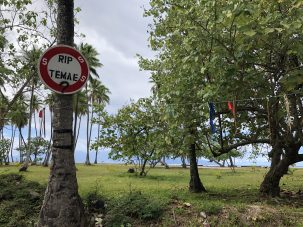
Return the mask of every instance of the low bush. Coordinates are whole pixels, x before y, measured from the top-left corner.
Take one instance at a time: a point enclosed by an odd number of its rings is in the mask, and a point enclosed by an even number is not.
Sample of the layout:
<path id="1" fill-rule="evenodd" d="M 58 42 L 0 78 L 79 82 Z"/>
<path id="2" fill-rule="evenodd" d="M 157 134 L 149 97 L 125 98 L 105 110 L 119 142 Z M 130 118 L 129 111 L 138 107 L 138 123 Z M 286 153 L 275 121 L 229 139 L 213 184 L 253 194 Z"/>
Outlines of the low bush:
<path id="1" fill-rule="evenodd" d="M 26 227 L 33 226 L 37 220 L 42 202 L 45 188 L 38 183 L 25 180 L 22 175 L 14 174 L 4 174 L 0 176 L 0 226 L 11 227 L 16 227 L 14 226 L 22 227 Z"/>
<path id="2" fill-rule="evenodd" d="M 128 226 L 135 222 L 142 221 L 146 222 L 147 221 L 151 221 L 159 219 L 162 214 L 164 210 L 165 205 L 163 202 L 152 199 L 149 198 L 138 191 L 134 191 L 120 197 L 110 202 L 109 208 L 104 220 L 106 226 Z"/>

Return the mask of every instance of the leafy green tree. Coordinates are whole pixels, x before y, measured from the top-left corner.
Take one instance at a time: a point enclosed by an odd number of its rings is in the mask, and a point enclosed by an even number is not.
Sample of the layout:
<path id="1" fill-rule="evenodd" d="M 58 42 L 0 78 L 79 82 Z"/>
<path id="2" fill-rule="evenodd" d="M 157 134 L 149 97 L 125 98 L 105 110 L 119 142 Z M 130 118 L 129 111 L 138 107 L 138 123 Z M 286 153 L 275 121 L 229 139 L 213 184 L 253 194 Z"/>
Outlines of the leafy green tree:
<path id="1" fill-rule="evenodd" d="M 279 182 L 282 176 L 287 172 L 288 166 L 302 160 L 302 156 L 298 153 L 302 143 L 302 125 L 300 120 L 302 115 L 301 84 L 300 68 L 302 56 L 302 39 L 301 26 L 302 4 L 300 0 L 295 2 L 287 0 L 276 2 L 262 0 L 249 2 L 243 0 L 231 1 L 170 1 L 154 0 L 150 2 L 151 8 L 145 12 L 147 16 L 152 16 L 154 23 L 150 31 L 150 42 L 152 49 L 159 52 L 158 58 L 154 60 L 141 59 L 141 67 L 152 71 L 152 77 L 157 95 L 168 103 L 173 103 L 176 107 L 174 112 L 180 114 L 184 103 L 193 103 L 194 108 L 190 108 L 188 104 L 186 109 L 190 110 L 184 119 L 201 120 L 204 115 L 204 129 L 208 110 L 206 102 L 216 101 L 217 113 L 216 117 L 221 119 L 222 126 L 214 137 L 218 142 L 210 144 L 215 157 L 229 152 L 239 147 L 251 144 L 268 144 L 273 148 L 269 155 L 272 161 L 271 167 L 260 188 L 262 193 L 274 196 L 280 194 Z M 242 100 L 235 103 L 236 117 L 230 117 L 226 103 L 231 100 Z M 219 135 L 222 127 L 227 131 L 226 136 Z M 204 103 L 205 107 L 198 109 L 198 105 Z"/>
<path id="2" fill-rule="evenodd" d="M 1 25 L 0 38 L 0 46 L 1 50 L 0 59 L 0 72 L 1 76 L 0 85 L 5 83 L 5 86 L 11 88 L 6 91 L 3 86 L 0 90 L 1 95 L 6 97 L 7 103 L 6 108 L 1 108 L 0 131 L 2 130 L 7 121 L 7 115 L 13 105 L 17 100 L 19 96 L 23 94 L 28 86 L 29 86 L 33 76 L 26 72 L 30 70 L 28 59 L 24 58 L 23 53 L 34 53 L 30 50 L 35 46 L 41 45 L 41 46 L 46 47 L 51 46 L 53 43 L 54 34 L 52 35 L 47 32 L 46 24 L 50 19 L 50 14 L 43 13 L 40 15 L 35 11 L 33 9 L 31 0 L 17 0 L 15 1 L 5 0 L 1 2 L 0 13 L 0 21 Z M 47 9 L 51 6 L 53 1 L 46 1 L 49 3 Z M 10 93 L 11 89 L 15 91 L 13 95 Z"/>
<path id="3" fill-rule="evenodd" d="M 40 137 L 33 137 L 31 143 L 26 146 L 24 144 L 16 149 L 23 153 L 29 153 L 33 158 L 32 164 L 37 164 L 37 162 L 42 160 L 42 158 L 46 153 L 49 146 L 49 141 L 46 141 L 44 138 Z"/>
<path id="4" fill-rule="evenodd" d="M 99 140 L 95 143 L 93 147 L 104 147 L 112 149 L 109 155 L 113 160 L 122 160 L 127 163 L 134 164 L 138 167 L 140 176 L 145 176 L 149 170 L 146 170 L 147 164 L 151 167 L 155 165 L 163 155 L 164 150 L 160 142 L 164 140 L 163 136 L 165 128 L 164 124 L 156 107 L 152 100 L 146 98 L 144 99 L 140 99 L 136 102 L 128 105 L 120 109 L 116 115 L 110 116 L 103 112 L 103 116 L 97 122 L 103 125 L 101 129 Z"/>
<path id="5" fill-rule="evenodd" d="M 8 154 L 9 156 L 10 146 L 10 140 L 8 139 L 3 138 L 1 139 L 0 140 L 0 164 L 2 165 L 7 162 Z"/>

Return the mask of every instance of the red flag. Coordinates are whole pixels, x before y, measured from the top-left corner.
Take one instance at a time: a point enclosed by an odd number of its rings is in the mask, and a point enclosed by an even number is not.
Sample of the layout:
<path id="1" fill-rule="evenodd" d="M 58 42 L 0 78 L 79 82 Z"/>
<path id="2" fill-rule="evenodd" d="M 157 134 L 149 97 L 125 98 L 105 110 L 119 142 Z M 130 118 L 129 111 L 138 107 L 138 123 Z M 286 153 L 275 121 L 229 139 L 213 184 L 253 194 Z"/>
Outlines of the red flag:
<path id="1" fill-rule="evenodd" d="M 43 118 L 43 110 L 40 110 L 39 113 L 39 118 Z"/>
<path id="2" fill-rule="evenodd" d="M 235 114 L 235 110 L 232 102 L 228 101 L 227 105 L 228 103 L 228 108 L 233 114 L 234 116 Z"/>

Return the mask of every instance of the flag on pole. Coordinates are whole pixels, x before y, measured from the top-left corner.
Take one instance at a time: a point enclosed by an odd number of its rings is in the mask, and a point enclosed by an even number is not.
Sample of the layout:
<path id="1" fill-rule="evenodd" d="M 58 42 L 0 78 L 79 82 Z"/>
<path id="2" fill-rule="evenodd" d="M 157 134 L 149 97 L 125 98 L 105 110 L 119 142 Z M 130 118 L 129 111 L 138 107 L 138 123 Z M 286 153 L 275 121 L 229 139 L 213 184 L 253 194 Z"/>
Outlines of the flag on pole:
<path id="1" fill-rule="evenodd" d="M 39 118 L 43 118 L 43 110 L 40 110 L 39 113 L 38 117 L 39 115 Z"/>
<path id="2" fill-rule="evenodd" d="M 235 110 L 234 106 L 232 102 L 228 101 L 227 105 L 228 103 L 228 108 L 233 114 L 234 116 L 235 114 Z"/>

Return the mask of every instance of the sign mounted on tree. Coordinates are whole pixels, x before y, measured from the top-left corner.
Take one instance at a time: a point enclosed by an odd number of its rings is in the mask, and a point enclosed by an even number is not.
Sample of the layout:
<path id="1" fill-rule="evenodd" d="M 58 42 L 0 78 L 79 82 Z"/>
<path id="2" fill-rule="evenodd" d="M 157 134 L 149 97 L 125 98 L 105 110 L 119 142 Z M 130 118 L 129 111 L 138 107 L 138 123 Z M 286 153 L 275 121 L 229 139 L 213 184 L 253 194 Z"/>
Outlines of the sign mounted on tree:
<path id="1" fill-rule="evenodd" d="M 38 70 L 40 78 L 45 85 L 53 91 L 60 94 L 72 94 L 78 92 L 86 83 L 88 79 L 89 75 L 89 68 L 87 63 L 85 59 L 81 53 L 75 49 L 69 46 L 63 45 L 57 45 L 50 48 L 43 53 L 39 60 L 38 66 Z"/>

